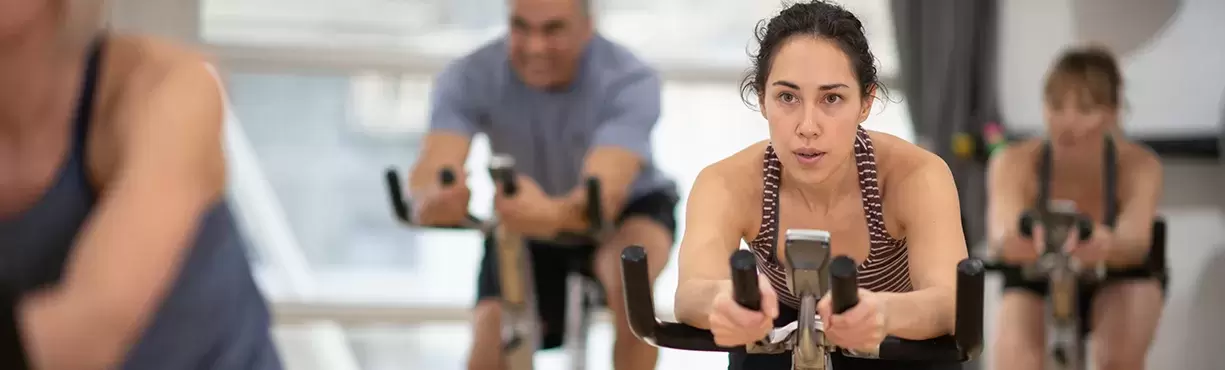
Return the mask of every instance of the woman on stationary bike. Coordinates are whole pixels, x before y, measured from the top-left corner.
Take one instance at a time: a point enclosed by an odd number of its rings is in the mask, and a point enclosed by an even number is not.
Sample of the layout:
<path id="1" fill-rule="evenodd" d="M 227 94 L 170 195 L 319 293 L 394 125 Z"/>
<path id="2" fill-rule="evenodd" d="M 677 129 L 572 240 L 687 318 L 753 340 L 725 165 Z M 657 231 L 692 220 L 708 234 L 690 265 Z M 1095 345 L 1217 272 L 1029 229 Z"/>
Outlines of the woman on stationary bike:
<path id="1" fill-rule="evenodd" d="M 1109 270 L 1105 281 L 1080 290 L 1082 333 L 1092 330 L 1093 360 L 1100 369 L 1142 369 L 1162 308 L 1163 284 L 1147 268 L 1139 267 L 1147 261 L 1156 209 L 1162 189 L 1162 166 L 1156 155 L 1142 145 L 1124 138 L 1117 123 L 1122 94 L 1122 79 L 1114 58 L 1105 50 L 1091 47 L 1068 50 L 1055 62 L 1045 84 L 1045 116 L 1049 137 L 1014 144 L 992 159 L 989 169 L 989 208 L 991 244 L 1007 264 L 1028 265 L 1039 257 L 1034 240 L 1021 236 L 1018 229 L 1020 215 L 1038 202 L 1042 181 L 1047 181 L 1047 199 L 1069 200 L 1096 224 L 1092 236 L 1082 244 L 1071 238 L 1065 247 L 1082 265 L 1091 266 L 1103 261 Z M 1047 288 L 1044 282 L 1026 281 L 1019 273 L 1005 274 L 1004 294 L 998 317 L 993 369 L 1041 369 L 1045 354 L 1043 303 Z M 1105 194 L 1107 140 L 1115 147 L 1117 192 Z"/>
<path id="2" fill-rule="evenodd" d="M 796 320 L 798 302 L 785 282 L 782 230 L 808 228 L 831 231 L 833 255 L 848 255 L 859 263 L 860 304 L 842 314 L 831 316 L 828 296 L 818 305 L 827 337 L 834 345 L 853 350 L 874 349 L 887 334 L 908 339 L 927 339 L 950 334 L 955 326 L 955 267 L 966 255 L 955 186 L 949 168 L 939 157 L 897 137 L 861 128 L 881 88 L 861 22 L 847 10 L 821 0 L 792 5 L 758 29 L 759 51 L 742 90 L 753 93 L 769 128 L 770 137 L 706 168 L 698 175 L 688 202 L 686 227 L 680 249 L 680 279 L 676 297 L 676 317 L 685 324 L 712 330 L 719 345 L 734 346 L 761 340 L 770 329 Z M 757 256 L 763 302 L 761 311 L 750 311 L 733 302 L 728 261 L 743 239 Z M 832 362 L 836 370 L 904 368 L 960 368 L 959 364 L 923 364 L 848 358 L 834 352 Z M 791 369 L 791 353 L 765 355 L 732 353 L 730 369 Z"/>

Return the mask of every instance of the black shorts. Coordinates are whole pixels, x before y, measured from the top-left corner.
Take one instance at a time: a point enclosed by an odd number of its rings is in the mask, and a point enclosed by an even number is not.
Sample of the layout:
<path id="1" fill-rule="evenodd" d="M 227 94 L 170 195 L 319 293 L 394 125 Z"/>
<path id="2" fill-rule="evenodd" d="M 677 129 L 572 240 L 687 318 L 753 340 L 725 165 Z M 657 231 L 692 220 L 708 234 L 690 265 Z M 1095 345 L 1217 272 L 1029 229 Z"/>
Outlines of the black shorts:
<path id="1" fill-rule="evenodd" d="M 576 269 L 586 276 L 595 279 L 592 264 L 596 247 L 552 246 L 546 243 L 530 241 L 528 247 L 534 272 L 534 279 L 538 313 L 543 325 L 543 339 L 540 349 L 558 348 L 564 340 L 565 306 L 567 299 L 566 278 L 569 271 Z M 675 210 L 680 197 L 673 191 L 665 190 L 646 194 L 635 199 L 626 206 L 617 219 L 617 225 L 632 216 L 644 216 L 658 223 L 669 231 L 675 239 L 676 223 Z M 488 239 L 485 242 L 485 253 L 482 259 L 478 279 L 477 300 L 500 297 L 500 292 L 496 259 L 491 251 L 493 241 Z"/>
<path id="2" fill-rule="evenodd" d="M 1091 331 L 1092 315 L 1092 304 L 1094 296 L 1101 287 L 1120 282 L 1142 280 L 1157 280 L 1160 284 L 1163 295 L 1167 288 L 1167 280 L 1164 274 L 1156 271 L 1149 267 L 1138 267 L 1133 268 L 1114 270 L 1108 270 L 1104 278 L 1099 282 L 1080 284 L 1078 295 L 1078 314 L 1081 319 L 1080 326 L 1081 335 L 1086 335 Z M 1027 291 L 1044 298 L 1049 294 L 1048 282 L 1044 280 L 1025 280 L 1021 270 L 1011 268 L 1002 271 L 1004 281 L 1003 286 L 1003 291 L 1016 290 Z"/>

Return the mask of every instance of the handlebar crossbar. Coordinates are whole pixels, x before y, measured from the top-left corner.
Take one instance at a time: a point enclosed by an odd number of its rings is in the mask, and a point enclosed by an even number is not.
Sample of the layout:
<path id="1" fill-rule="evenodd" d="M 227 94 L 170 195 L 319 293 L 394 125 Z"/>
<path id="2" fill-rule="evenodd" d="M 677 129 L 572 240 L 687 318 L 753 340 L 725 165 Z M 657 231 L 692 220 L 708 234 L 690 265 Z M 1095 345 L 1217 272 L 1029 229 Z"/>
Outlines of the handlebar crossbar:
<path id="1" fill-rule="evenodd" d="M 957 265 L 957 283 L 955 335 L 925 340 L 911 340 L 890 336 L 881 343 L 877 354 L 862 354 L 843 351 L 852 356 L 908 361 L 967 361 L 977 356 L 981 349 L 984 274 L 982 262 L 976 259 L 965 259 Z M 648 276 L 647 254 L 642 246 L 629 246 L 622 253 L 623 289 L 631 331 L 640 339 L 654 346 L 686 350 L 719 352 L 746 351 L 746 346 L 723 347 L 716 344 L 710 331 L 678 323 L 661 321 L 655 315 L 652 291 Z M 746 308 L 760 310 L 760 294 L 757 283 L 756 260 L 750 251 L 738 250 L 731 258 L 733 299 Z M 834 307 L 851 309 L 858 301 L 854 262 L 842 255 L 834 260 L 831 270 Z"/>
<path id="2" fill-rule="evenodd" d="M 603 217 L 603 209 L 600 180 L 592 175 L 585 181 L 587 205 L 585 214 L 591 228 L 583 232 L 564 231 L 546 241 L 554 244 L 567 245 L 591 245 L 597 243 L 599 236 L 603 235 L 606 227 Z M 404 195 L 401 180 L 395 168 L 388 168 L 384 174 L 386 186 L 394 214 L 401 221 L 411 225 L 421 226 L 414 220 L 411 202 Z M 515 180 L 517 176 L 513 167 L 513 160 L 506 157 L 496 156 L 490 168 L 490 174 L 493 179 L 502 185 L 503 194 L 509 198 L 517 194 L 519 188 Z M 482 230 L 487 231 L 496 223 L 491 220 L 484 220 L 469 214 L 460 225 L 430 225 L 429 228 Z M 457 177 L 451 168 L 442 168 L 439 173 L 439 182 L 445 187 L 453 185 Z"/>

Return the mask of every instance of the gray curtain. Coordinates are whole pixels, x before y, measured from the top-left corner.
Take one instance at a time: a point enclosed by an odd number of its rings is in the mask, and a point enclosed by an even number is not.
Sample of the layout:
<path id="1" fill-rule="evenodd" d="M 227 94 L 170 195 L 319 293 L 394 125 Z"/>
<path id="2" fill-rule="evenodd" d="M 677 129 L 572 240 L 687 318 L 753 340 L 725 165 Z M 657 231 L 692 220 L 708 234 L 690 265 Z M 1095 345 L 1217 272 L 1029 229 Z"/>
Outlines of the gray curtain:
<path id="1" fill-rule="evenodd" d="M 919 144 L 941 156 L 950 165 L 957 181 L 968 242 L 973 246 L 983 239 L 985 224 L 984 157 L 960 158 L 953 154 L 952 141 L 956 133 L 967 133 L 979 138 L 984 123 L 999 120 L 996 98 L 995 69 L 998 0 L 892 0 L 892 10 L 895 23 L 900 61 L 900 80 L 910 111 Z"/>

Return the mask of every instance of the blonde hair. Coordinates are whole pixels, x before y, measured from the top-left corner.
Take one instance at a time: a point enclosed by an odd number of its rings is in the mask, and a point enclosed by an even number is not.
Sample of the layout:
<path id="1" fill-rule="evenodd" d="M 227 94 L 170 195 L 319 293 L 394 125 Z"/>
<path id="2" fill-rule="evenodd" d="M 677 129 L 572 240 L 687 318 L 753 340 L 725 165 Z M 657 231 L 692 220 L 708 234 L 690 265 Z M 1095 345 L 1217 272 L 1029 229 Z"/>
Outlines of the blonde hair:
<path id="1" fill-rule="evenodd" d="M 1114 55 L 1105 46 L 1089 45 L 1080 47 L 1067 49 L 1053 65 L 1047 77 L 1044 92 L 1048 101 L 1056 101 L 1069 92 L 1075 92 L 1089 103 L 1116 108 L 1120 106 L 1123 86 L 1122 76 Z"/>

